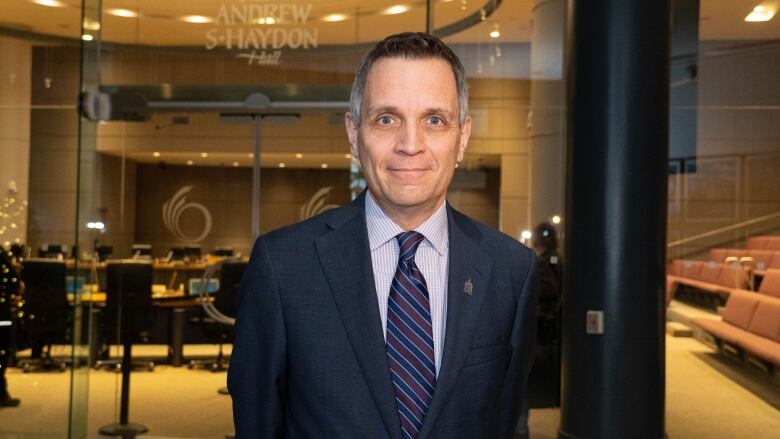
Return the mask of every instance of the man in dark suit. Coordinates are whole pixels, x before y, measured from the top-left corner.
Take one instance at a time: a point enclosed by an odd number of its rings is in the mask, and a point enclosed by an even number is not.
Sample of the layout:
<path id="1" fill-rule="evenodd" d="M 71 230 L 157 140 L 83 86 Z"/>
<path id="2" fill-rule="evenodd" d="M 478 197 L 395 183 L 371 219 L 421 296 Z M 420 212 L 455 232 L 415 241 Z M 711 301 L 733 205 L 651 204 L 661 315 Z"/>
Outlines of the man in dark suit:
<path id="1" fill-rule="evenodd" d="M 446 203 L 446 190 L 466 148 L 470 132 L 465 71 L 455 54 L 437 38 L 421 33 L 403 33 L 386 38 L 367 54 L 358 69 L 345 122 L 353 156 L 359 159 L 368 187 L 354 202 L 298 224 L 269 233 L 257 240 L 239 294 L 235 341 L 228 378 L 237 438 L 509 438 L 515 426 L 533 354 L 536 334 L 536 270 L 534 254 L 520 243 L 459 213 Z"/>

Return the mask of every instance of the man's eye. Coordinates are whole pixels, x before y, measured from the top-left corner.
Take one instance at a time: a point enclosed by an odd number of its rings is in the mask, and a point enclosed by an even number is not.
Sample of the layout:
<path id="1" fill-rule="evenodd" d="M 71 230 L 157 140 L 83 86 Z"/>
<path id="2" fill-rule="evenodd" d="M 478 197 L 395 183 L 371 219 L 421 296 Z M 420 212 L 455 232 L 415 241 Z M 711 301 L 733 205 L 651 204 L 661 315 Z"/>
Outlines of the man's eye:
<path id="1" fill-rule="evenodd" d="M 429 123 L 432 125 L 441 125 L 445 122 L 438 116 L 433 116 L 429 118 Z"/>
<path id="2" fill-rule="evenodd" d="M 387 125 L 392 124 L 393 121 L 391 117 L 389 116 L 383 116 L 379 118 L 379 123 L 383 125 Z"/>

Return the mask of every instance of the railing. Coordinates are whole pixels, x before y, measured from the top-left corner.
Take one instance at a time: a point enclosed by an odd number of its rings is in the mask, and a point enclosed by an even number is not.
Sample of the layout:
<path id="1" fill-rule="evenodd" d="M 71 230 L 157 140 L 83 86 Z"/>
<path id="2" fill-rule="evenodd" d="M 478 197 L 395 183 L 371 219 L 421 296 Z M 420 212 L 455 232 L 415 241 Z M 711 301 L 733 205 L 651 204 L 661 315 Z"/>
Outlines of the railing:
<path id="1" fill-rule="evenodd" d="M 765 233 L 775 228 L 771 221 L 778 221 L 777 227 L 780 227 L 780 211 L 776 212 L 723 227 L 667 243 L 667 259 L 682 258 L 692 254 L 701 252 L 704 248 L 727 244 L 741 239 L 734 239 L 735 232 L 745 231 L 743 233 L 735 233 L 744 237 L 746 241 L 752 234 L 759 233 Z M 693 247 L 685 255 L 675 249 Z M 720 240 L 714 239 L 727 234 L 732 234 L 727 238 Z M 706 241 L 706 245 L 699 246 L 690 244 L 703 242 L 701 241 Z"/>

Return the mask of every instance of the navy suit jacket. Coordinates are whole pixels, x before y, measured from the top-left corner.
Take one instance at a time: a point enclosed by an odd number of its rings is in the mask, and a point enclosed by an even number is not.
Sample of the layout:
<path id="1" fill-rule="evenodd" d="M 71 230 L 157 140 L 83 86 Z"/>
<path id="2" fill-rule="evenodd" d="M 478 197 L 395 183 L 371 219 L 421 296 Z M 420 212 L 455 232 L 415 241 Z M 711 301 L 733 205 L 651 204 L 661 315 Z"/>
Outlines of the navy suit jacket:
<path id="1" fill-rule="evenodd" d="M 402 438 L 388 363 L 377 300 L 364 209 L 365 193 L 352 203 L 297 224 L 275 231 L 257 239 L 240 288 L 235 340 L 228 376 L 237 438 Z M 441 364 L 434 395 L 418 438 L 467 439 L 511 438 L 517 420 L 535 347 L 537 291 L 535 254 L 516 240 L 474 221 L 448 206 L 449 248 L 449 272 L 445 339 Z M 473 287 L 470 295 L 464 287 L 469 278 Z"/>

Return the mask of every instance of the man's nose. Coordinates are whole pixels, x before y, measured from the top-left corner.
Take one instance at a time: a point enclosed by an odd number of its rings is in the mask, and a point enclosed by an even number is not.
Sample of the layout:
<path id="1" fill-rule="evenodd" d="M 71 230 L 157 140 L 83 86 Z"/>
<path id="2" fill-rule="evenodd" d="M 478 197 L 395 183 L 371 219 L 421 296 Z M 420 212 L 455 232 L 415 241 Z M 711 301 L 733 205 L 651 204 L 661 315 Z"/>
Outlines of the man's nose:
<path id="1" fill-rule="evenodd" d="M 421 153 L 426 149 L 425 138 L 421 128 L 416 124 L 407 124 L 401 134 L 396 145 L 396 151 L 406 155 L 415 155 Z"/>

